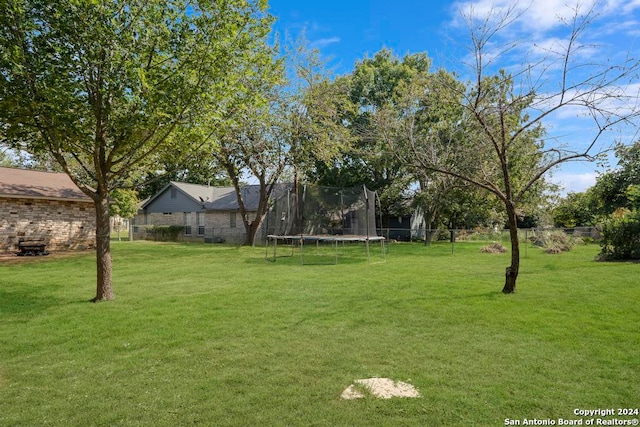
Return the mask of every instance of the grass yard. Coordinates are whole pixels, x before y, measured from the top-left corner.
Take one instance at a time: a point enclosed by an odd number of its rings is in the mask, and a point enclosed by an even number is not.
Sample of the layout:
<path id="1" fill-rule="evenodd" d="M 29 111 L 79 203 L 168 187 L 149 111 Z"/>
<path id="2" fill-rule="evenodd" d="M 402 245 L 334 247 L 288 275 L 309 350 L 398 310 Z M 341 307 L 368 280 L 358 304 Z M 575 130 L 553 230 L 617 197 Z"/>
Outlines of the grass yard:
<path id="1" fill-rule="evenodd" d="M 573 415 L 575 409 L 640 408 L 640 264 L 593 262 L 598 246 L 578 246 L 570 253 L 549 256 L 530 246 L 523 260 L 516 295 L 500 294 L 509 254 L 480 254 L 481 243 L 447 244 L 394 244 L 384 264 L 344 258 L 338 265 L 301 265 L 297 256 L 267 263 L 264 248 L 141 242 L 112 242 L 116 302 L 89 304 L 95 289 L 95 255 L 85 254 L 58 259 L 30 258 L 0 265 L 0 426 L 175 426 L 192 425 L 249 426 L 500 426 L 511 420 L 536 419 L 545 420 L 598 418 Z M 418 398 L 340 400 L 340 393 L 357 378 L 386 377 L 414 384 L 423 396 Z"/>

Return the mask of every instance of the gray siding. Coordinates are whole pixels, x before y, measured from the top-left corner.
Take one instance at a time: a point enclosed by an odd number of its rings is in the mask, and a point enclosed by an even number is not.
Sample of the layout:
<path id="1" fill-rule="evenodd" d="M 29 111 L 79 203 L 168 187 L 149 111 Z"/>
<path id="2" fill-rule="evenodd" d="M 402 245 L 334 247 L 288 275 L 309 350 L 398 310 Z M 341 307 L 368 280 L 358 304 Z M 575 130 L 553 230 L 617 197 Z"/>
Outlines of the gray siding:
<path id="1" fill-rule="evenodd" d="M 198 202 L 180 190 L 172 186 L 169 186 L 159 195 L 145 207 L 145 211 L 149 213 L 178 212 L 198 212 L 203 211 L 202 203 Z M 173 188 L 176 193 L 176 197 L 171 199 L 171 192 Z"/>

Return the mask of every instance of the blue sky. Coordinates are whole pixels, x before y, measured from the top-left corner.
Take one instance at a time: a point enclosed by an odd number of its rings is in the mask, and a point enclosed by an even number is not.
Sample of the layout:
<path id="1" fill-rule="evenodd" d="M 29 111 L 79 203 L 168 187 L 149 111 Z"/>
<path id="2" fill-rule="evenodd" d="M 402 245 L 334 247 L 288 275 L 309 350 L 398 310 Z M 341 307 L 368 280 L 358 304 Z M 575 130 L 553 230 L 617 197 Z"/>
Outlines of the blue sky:
<path id="1" fill-rule="evenodd" d="M 373 55 L 385 46 L 401 56 L 408 53 L 425 52 L 433 59 L 434 66 L 465 73 L 462 63 L 468 56 L 469 31 L 460 18 L 460 11 L 469 11 L 471 7 L 476 15 L 483 16 L 492 8 L 497 10 L 513 5 L 520 14 L 519 19 L 502 33 L 507 40 L 517 40 L 522 48 L 515 49 L 514 54 L 497 64 L 500 68 L 511 69 L 522 62 L 522 57 L 516 58 L 518 54 L 535 55 L 536 50 L 551 49 L 562 44 L 566 36 L 559 19 L 569 17 L 571 12 L 567 5 L 576 5 L 572 0 L 538 0 L 534 1 L 484 0 L 458 2 L 415 0 L 342 0 L 269 0 L 270 11 L 277 19 L 275 29 L 282 34 L 287 33 L 294 37 L 304 30 L 311 47 L 317 48 L 336 74 L 350 73 L 357 61 Z M 640 0 L 607 0 L 596 3 L 597 18 L 584 35 L 581 58 L 586 63 L 605 60 L 619 62 L 628 54 L 640 58 Z M 566 110 L 545 122 L 551 134 L 557 135 L 564 145 L 578 147 L 591 136 L 581 133 L 591 125 L 578 112 Z M 582 191 L 594 183 L 598 168 L 595 163 L 581 162 L 568 164 L 553 173 L 552 180 L 561 184 L 565 191 Z M 639 138 L 634 128 L 627 128 L 600 140 L 605 145 L 615 138 L 629 144 Z M 631 81 L 626 89 L 629 94 L 639 94 L 640 81 Z M 582 0 L 582 8 L 591 6 L 591 0 Z M 553 83 L 553 75 L 549 71 L 545 77 Z"/>

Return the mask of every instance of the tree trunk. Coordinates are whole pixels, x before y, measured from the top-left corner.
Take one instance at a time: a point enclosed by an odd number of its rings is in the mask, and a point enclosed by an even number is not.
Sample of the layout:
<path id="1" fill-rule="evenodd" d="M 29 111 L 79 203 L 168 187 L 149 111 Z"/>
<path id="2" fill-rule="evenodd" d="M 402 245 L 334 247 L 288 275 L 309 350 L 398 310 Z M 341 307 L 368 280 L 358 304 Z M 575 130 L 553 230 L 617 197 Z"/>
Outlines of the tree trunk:
<path id="1" fill-rule="evenodd" d="M 515 207 L 513 203 L 507 202 L 506 204 L 511 244 L 511 265 L 506 268 L 505 277 L 505 283 L 502 292 L 506 294 L 515 292 L 516 288 L 516 282 L 519 270 L 519 246 L 517 222 L 517 217 Z"/>
<path id="2" fill-rule="evenodd" d="M 246 234 L 245 245 L 251 246 L 255 246 L 255 243 L 257 232 L 261 226 L 265 215 L 257 215 L 253 222 L 246 224 L 245 225 Z"/>
<path id="3" fill-rule="evenodd" d="M 432 244 L 432 240 L 434 232 L 432 229 L 430 225 L 429 225 L 425 233 L 425 240 L 424 242 L 425 246 L 429 246 Z"/>
<path id="4" fill-rule="evenodd" d="M 261 180 L 259 192 L 259 200 L 257 210 L 253 221 L 245 220 L 245 224 L 246 236 L 245 245 L 255 246 L 257 233 L 261 228 L 269 209 L 269 203 L 275 183 L 267 185 Z M 246 211 L 243 204 L 240 210 Z"/>
<path id="5" fill-rule="evenodd" d="M 95 201 L 96 217 L 96 250 L 97 272 L 97 282 L 96 295 L 91 301 L 93 302 L 111 300 L 115 300 L 115 296 L 112 287 L 112 263 L 110 249 L 110 222 L 108 201 L 108 197 L 102 197 Z"/>
<path id="6" fill-rule="evenodd" d="M 426 246 L 430 246 L 432 242 L 433 235 L 435 234 L 435 229 L 434 231 L 433 227 L 435 224 L 435 216 L 434 214 L 431 210 L 427 218 L 426 216 L 424 220 L 425 222 L 425 244 Z"/>

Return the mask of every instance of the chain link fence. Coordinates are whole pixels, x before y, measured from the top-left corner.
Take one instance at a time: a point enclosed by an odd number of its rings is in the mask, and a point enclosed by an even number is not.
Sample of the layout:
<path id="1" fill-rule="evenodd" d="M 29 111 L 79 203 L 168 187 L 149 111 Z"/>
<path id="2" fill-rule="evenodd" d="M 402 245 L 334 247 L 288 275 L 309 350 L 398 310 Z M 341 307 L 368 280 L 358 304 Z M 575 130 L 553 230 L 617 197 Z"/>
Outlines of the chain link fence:
<path id="1" fill-rule="evenodd" d="M 400 228 L 382 228 L 382 235 L 388 240 L 392 242 L 396 241 L 409 242 L 437 242 L 448 241 L 453 243 L 458 242 L 503 242 L 508 243 L 510 239 L 509 229 L 480 228 L 468 229 L 444 229 L 426 230 L 423 228 L 416 229 Z M 601 236 L 599 227 L 552 228 L 550 227 L 540 227 L 536 228 L 526 228 L 518 229 L 519 242 L 532 242 L 539 238 L 545 234 L 556 232 L 561 232 L 574 238 L 580 238 L 584 240 L 594 241 L 598 241 Z"/>

